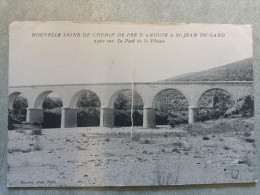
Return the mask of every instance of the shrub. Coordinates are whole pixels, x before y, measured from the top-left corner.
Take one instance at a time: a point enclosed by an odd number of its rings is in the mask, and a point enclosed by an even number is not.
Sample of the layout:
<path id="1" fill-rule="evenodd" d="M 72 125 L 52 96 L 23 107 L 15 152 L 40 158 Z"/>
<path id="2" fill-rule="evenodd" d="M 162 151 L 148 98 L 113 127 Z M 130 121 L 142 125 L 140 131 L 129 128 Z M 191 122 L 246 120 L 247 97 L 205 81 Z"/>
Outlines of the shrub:
<path id="1" fill-rule="evenodd" d="M 55 107 L 57 108 L 49 109 L 44 110 L 44 114 L 42 126 L 44 128 L 60 128 L 61 122 L 61 108 L 59 107 Z"/>
<path id="2" fill-rule="evenodd" d="M 224 150 L 230 150 L 230 147 L 225 145 L 223 147 Z"/>
<path id="3" fill-rule="evenodd" d="M 100 122 L 100 113 L 99 108 L 91 107 L 78 107 L 77 116 L 77 123 L 78 127 L 93 126 L 99 126 Z"/>
<path id="4" fill-rule="evenodd" d="M 213 119 L 218 119 L 222 117 L 224 113 L 224 111 L 219 108 L 216 109 L 211 111 L 213 112 L 210 113 L 210 118 Z"/>
<path id="5" fill-rule="evenodd" d="M 246 96 L 246 97 L 239 99 L 237 103 L 232 107 L 227 110 L 224 115 L 225 118 L 229 117 L 240 116 L 238 115 L 245 117 L 250 117 L 254 115 L 254 100 L 252 96 Z"/>
<path id="6" fill-rule="evenodd" d="M 33 129 L 31 133 L 31 135 L 42 135 L 42 129 Z"/>
<path id="7" fill-rule="evenodd" d="M 255 142 L 255 139 L 253 138 L 248 137 L 244 139 L 246 140 L 244 141 L 251 143 Z"/>
<path id="8" fill-rule="evenodd" d="M 168 113 L 167 113 L 160 111 L 157 110 L 156 113 L 156 124 L 159 125 L 165 125 L 169 124 L 168 117 Z"/>
<path id="9" fill-rule="evenodd" d="M 29 152 L 33 151 L 33 149 L 29 147 L 27 148 L 13 147 L 9 148 L 8 149 L 8 153 L 11 154 L 15 152 L 29 153 Z"/>
<path id="10" fill-rule="evenodd" d="M 219 119 L 220 118 L 224 115 L 225 111 L 219 108 L 202 108 L 204 109 L 200 109 L 199 114 L 199 120 L 203 122 L 203 121 L 215 119 Z"/>
<path id="11" fill-rule="evenodd" d="M 202 121 L 210 120 L 214 119 L 218 119 L 227 116 L 224 116 L 225 112 L 235 104 L 233 103 L 235 103 L 230 95 L 226 91 L 219 89 L 213 89 L 204 93 L 201 97 L 199 101 L 199 108 L 200 106 L 199 115 L 199 120 Z"/>
<path id="12" fill-rule="evenodd" d="M 249 96 L 246 96 L 244 99 L 244 103 L 241 108 L 242 116 L 247 117 L 253 116 L 254 114 L 254 101 L 253 97 Z"/>
<path id="13" fill-rule="evenodd" d="M 210 118 L 209 109 L 200 109 L 199 112 L 199 120 L 203 122 L 203 121 L 210 120 Z"/>
<path id="14" fill-rule="evenodd" d="M 188 123 L 188 118 L 187 113 L 176 113 L 172 111 L 171 112 L 170 110 L 168 119 L 169 121 L 169 125 L 172 127 L 174 127 L 180 124 L 184 124 Z"/>
<path id="15" fill-rule="evenodd" d="M 169 112 L 171 112 L 180 113 L 180 114 L 188 111 L 188 102 L 184 95 L 179 91 L 174 89 L 167 89 L 162 91 L 157 95 L 155 103 L 156 113 L 156 124 L 159 125 L 168 125 L 170 121 L 169 120 Z"/>
<path id="16" fill-rule="evenodd" d="M 56 108 L 61 107 L 63 106 L 62 102 L 60 98 L 53 99 L 49 97 L 46 97 L 44 100 L 43 105 L 43 109 L 48 109 L 50 110 Z"/>
<path id="17" fill-rule="evenodd" d="M 204 135 L 202 139 L 207 141 L 207 140 L 211 139 L 209 137 L 205 136 Z"/>
<path id="18" fill-rule="evenodd" d="M 115 126 L 130 126 L 132 125 L 131 116 L 131 111 L 130 109 L 126 110 L 117 110 L 116 108 L 115 113 Z M 142 110 L 136 109 L 135 109 L 133 113 L 134 126 L 140 126 L 144 123 L 143 122 Z"/>
<path id="19" fill-rule="evenodd" d="M 131 121 L 130 110 L 115 110 L 115 126 L 131 126 Z"/>
<path id="20" fill-rule="evenodd" d="M 142 126 L 143 124 L 143 110 L 139 109 L 135 109 L 133 113 L 133 120 L 134 126 Z"/>
<path id="21" fill-rule="evenodd" d="M 253 134 L 251 132 L 247 132 L 247 131 L 243 133 L 243 136 L 248 137 L 249 137 Z"/>

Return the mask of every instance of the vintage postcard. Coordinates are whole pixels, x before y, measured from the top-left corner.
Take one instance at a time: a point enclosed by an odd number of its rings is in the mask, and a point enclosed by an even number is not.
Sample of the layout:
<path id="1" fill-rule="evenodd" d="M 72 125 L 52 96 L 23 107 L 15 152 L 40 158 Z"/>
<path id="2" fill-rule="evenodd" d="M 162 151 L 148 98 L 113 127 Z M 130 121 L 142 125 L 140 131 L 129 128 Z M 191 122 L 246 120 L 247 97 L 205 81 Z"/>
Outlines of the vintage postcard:
<path id="1" fill-rule="evenodd" d="M 121 23 L 43 22 L 11 22 L 9 28 L 9 62 L 8 137 L 8 187 L 58 187 L 101 186 L 145 186 L 256 182 L 257 178 L 255 133 L 254 126 L 253 69 L 252 30 L 250 25 L 201 24 L 143 24 Z"/>

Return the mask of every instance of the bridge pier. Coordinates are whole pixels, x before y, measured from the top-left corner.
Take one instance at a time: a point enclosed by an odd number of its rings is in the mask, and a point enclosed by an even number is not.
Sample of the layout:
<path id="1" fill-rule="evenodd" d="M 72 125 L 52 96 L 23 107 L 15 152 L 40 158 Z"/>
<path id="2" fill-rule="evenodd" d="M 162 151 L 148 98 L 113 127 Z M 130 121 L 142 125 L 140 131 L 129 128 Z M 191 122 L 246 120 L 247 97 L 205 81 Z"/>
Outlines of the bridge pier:
<path id="1" fill-rule="evenodd" d="M 193 124 L 194 122 L 198 121 L 199 117 L 199 111 L 198 107 L 193 106 L 189 106 L 189 121 L 188 119 L 189 124 Z"/>
<path id="2" fill-rule="evenodd" d="M 155 128 L 156 126 L 156 121 L 155 108 L 151 107 L 144 107 L 143 110 L 143 127 L 146 128 Z"/>
<path id="3" fill-rule="evenodd" d="M 114 110 L 113 108 L 105 107 L 101 107 L 100 110 L 100 126 L 103 127 L 112 127 L 110 128 L 114 127 Z"/>
<path id="4" fill-rule="evenodd" d="M 34 124 L 35 123 L 40 123 L 40 125 L 43 121 L 43 109 L 27 108 L 26 123 Z"/>
<path id="5" fill-rule="evenodd" d="M 69 108 L 62 108 L 61 126 L 61 128 L 66 128 L 77 127 L 77 109 Z"/>

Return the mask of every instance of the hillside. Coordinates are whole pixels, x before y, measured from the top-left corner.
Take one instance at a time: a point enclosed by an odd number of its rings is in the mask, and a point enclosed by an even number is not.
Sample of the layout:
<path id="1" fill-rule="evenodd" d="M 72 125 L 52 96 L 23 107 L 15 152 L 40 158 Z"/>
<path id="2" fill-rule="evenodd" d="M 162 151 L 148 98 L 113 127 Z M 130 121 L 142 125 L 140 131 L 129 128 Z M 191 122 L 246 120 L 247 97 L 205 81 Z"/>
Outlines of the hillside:
<path id="1" fill-rule="evenodd" d="M 181 75 L 175 76 L 165 80 L 163 81 L 253 81 L 253 63 L 252 58 L 248 58 L 243 60 L 232 63 L 218 67 L 200 72 L 188 73 Z"/>

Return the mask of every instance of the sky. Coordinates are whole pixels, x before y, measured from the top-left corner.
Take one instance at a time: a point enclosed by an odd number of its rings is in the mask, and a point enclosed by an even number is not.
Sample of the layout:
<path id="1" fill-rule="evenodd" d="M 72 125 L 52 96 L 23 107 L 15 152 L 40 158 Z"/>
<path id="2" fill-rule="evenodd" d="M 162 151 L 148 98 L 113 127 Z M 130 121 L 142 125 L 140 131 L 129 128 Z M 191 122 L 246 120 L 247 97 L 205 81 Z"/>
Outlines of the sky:
<path id="1" fill-rule="evenodd" d="M 237 61 L 252 57 L 252 31 L 249 25 L 178 24 L 168 24 L 162 25 L 119 23 L 92 24 L 72 22 L 12 22 L 9 27 L 9 86 L 44 85 L 69 84 L 109 83 L 142 82 L 154 82 L 172 77 L 178 75 L 191 72 L 198 72 Z M 100 33 L 114 33 L 114 36 L 104 37 L 105 35 Z M 81 37 L 73 36 L 68 33 L 79 33 Z M 162 43 L 151 43 L 151 40 L 164 42 Z M 130 43 L 132 39 L 136 39 L 134 43 Z M 120 44 L 118 38 L 123 41 Z M 148 41 L 144 44 L 144 39 Z M 114 41 L 108 43 L 107 40 Z M 94 41 L 100 41 L 96 44 Z M 196 38 L 193 34 L 197 34 Z M 137 42 L 139 39 L 141 43 Z"/>

